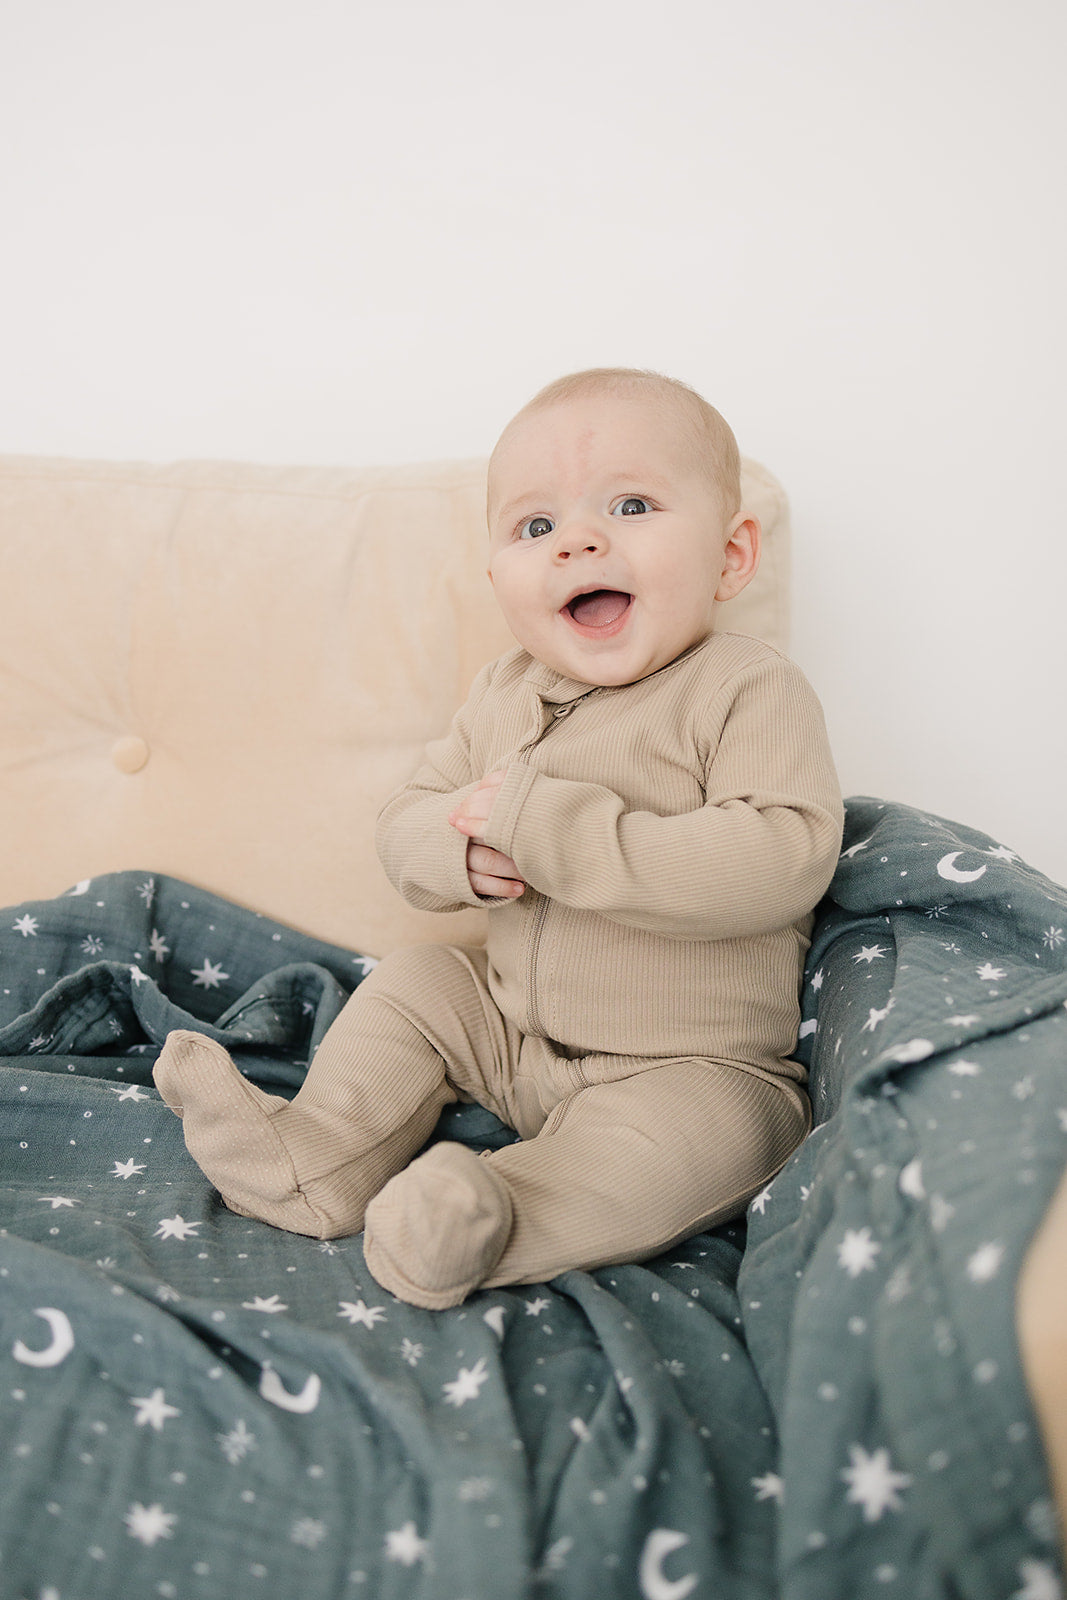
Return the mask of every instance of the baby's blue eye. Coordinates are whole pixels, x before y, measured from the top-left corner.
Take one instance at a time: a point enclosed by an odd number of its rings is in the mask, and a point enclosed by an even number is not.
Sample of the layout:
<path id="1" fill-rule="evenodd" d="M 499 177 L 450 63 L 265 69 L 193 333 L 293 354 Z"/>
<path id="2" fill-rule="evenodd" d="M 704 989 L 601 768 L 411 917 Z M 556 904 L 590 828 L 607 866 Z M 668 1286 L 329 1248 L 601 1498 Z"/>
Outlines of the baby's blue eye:
<path id="1" fill-rule="evenodd" d="M 650 509 L 649 503 L 641 497 L 627 497 L 614 509 L 614 514 L 620 516 L 629 516 L 646 514 Z"/>
<path id="2" fill-rule="evenodd" d="M 535 516 L 527 521 L 520 530 L 520 539 L 536 539 L 553 532 L 554 524 L 550 518 L 543 516 Z"/>

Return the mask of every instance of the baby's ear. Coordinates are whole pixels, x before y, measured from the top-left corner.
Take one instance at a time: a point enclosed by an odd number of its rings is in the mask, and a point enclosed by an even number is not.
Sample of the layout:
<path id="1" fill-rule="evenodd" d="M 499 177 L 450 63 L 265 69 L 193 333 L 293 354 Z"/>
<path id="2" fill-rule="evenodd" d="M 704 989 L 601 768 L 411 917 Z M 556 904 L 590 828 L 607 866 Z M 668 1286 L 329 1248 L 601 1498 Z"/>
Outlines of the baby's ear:
<path id="1" fill-rule="evenodd" d="M 761 527 L 758 519 L 742 510 L 737 513 L 730 523 L 723 553 L 723 568 L 715 598 L 719 602 L 730 600 L 740 593 L 754 577 L 759 565 L 761 549 Z"/>

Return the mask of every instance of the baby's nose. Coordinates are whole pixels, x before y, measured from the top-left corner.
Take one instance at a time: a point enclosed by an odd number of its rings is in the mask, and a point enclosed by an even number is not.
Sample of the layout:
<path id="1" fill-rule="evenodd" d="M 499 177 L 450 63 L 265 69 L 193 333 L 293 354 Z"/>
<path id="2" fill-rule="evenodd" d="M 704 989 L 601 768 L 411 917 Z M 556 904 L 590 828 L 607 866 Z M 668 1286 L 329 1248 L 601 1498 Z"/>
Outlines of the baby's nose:
<path id="1" fill-rule="evenodd" d="M 555 552 L 557 559 L 566 560 L 573 556 L 583 553 L 597 554 L 606 549 L 608 542 L 607 532 L 590 519 L 575 519 L 560 526 L 557 532 Z"/>

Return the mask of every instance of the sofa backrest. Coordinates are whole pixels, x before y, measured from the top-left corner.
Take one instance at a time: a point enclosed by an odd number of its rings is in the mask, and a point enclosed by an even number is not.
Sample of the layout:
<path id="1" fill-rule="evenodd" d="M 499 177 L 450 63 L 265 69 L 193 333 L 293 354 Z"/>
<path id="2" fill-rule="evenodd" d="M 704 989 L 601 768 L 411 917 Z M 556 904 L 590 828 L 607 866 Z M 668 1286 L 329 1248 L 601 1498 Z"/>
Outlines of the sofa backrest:
<path id="1" fill-rule="evenodd" d="M 375 816 L 387 796 L 415 770 L 426 741 L 443 733 L 480 665 L 512 645 L 485 575 L 484 461 L 355 469 L 193 462 L 153 465 L 0 456 L 0 906 L 51 895 L 108 871 L 132 869 L 176 876 L 330 941 L 373 955 L 419 939 L 478 940 L 484 935 L 482 913 L 435 917 L 407 909 L 384 876 L 372 847 Z M 757 580 L 722 612 L 721 625 L 787 645 L 789 528 L 785 495 L 769 472 L 746 462 L 744 501 L 764 522 L 764 558 Z"/>

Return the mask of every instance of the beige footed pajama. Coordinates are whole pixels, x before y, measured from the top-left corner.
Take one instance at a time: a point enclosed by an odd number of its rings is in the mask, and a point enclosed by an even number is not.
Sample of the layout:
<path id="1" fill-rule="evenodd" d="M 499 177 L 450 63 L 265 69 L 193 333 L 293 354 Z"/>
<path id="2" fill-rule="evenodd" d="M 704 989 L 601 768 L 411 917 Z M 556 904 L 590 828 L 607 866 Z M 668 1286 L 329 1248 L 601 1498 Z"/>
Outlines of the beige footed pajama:
<path id="1" fill-rule="evenodd" d="M 297 1232 L 325 1238 L 366 1230 L 365 1255 L 376 1280 L 405 1300 L 434 1308 L 457 1304 L 476 1286 L 542 1281 L 569 1268 L 642 1259 L 737 1212 L 776 1172 L 808 1129 L 808 1099 L 793 1083 L 775 1084 L 728 1063 L 690 1057 L 655 1059 L 593 1055 L 570 1059 L 544 1039 L 524 1037 L 499 1014 L 487 989 L 485 951 L 427 944 L 386 958 L 361 984 L 319 1048 L 296 1102 L 265 1094 L 242 1078 L 220 1046 L 195 1033 L 171 1034 L 155 1073 L 158 1085 L 176 1111 L 190 1088 L 206 1110 L 187 1113 L 189 1146 L 230 1207 Z M 478 1101 L 517 1130 L 522 1141 L 480 1157 L 459 1143 L 438 1142 L 414 1161 L 446 1103 Z M 233 1095 L 240 1113 L 227 1130 L 226 1096 Z"/>
<path id="2" fill-rule="evenodd" d="M 166 1101 L 183 1115 L 186 1145 L 232 1209 L 293 1231 L 323 1238 L 365 1230 L 365 1256 L 373 1276 L 400 1298 L 432 1309 L 457 1304 L 475 1287 L 541 1281 L 567 1269 L 639 1260 L 740 1211 L 786 1160 L 810 1124 L 803 1069 L 795 1060 L 799 980 L 814 907 L 837 864 L 843 811 L 819 705 L 801 673 L 779 653 L 751 638 L 716 634 L 645 680 L 611 689 L 567 681 L 518 649 L 483 671 L 447 738 L 430 747 L 425 765 L 382 811 L 377 846 L 393 883 L 413 905 L 445 912 L 479 902 L 466 873 L 466 838 L 447 822 L 457 799 L 490 771 L 507 770 L 482 837 L 513 860 L 527 887 L 519 900 L 490 901 L 486 950 L 430 945 L 388 955 L 363 981 L 323 1040 L 291 1104 L 245 1081 L 222 1048 L 195 1032 L 170 1035 L 154 1073 Z M 420 1155 L 445 1105 L 460 1100 L 486 1105 L 518 1132 L 521 1141 L 481 1157 L 458 1143 L 438 1142 Z"/>

